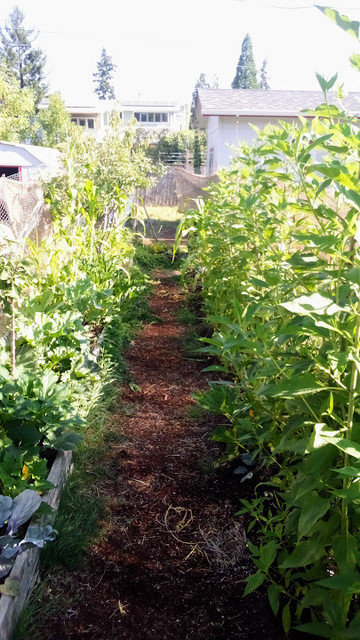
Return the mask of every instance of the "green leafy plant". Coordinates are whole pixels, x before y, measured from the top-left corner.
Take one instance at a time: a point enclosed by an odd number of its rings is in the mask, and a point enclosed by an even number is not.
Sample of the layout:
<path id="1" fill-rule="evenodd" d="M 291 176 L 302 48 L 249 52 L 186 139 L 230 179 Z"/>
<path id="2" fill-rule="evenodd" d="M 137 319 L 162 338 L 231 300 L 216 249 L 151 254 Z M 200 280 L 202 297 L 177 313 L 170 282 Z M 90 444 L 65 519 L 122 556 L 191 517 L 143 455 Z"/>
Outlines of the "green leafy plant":
<path id="1" fill-rule="evenodd" d="M 15 537 L 22 525 L 28 522 L 35 512 L 37 512 L 41 504 L 41 498 L 37 492 L 27 489 L 20 493 L 13 499 L 7 496 L 0 496 L 0 529 L 6 525 L 5 535 L 0 536 L 0 577 L 6 576 L 11 570 L 15 562 L 17 556 L 24 551 L 32 547 L 43 548 L 46 542 L 54 540 L 55 536 L 55 532 L 51 526 L 33 522 L 28 527 L 25 534 L 21 537 Z"/>
<path id="2" fill-rule="evenodd" d="M 256 531 L 256 544 L 248 543 L 257 571 L 247 579 L 246 595 L 265 582 L 274 613 L 281 613 L 285 633 L 292 627 L 317 636 L 339 640 L 359 636 L 360 612 L 358 605 L 359 534 L 360 422 L 359 388 L 360 336 L 360 295 L 359 174 L 360 150 L 357 123 L 330 100 L 328 93 L 336 83 L 336 76 L 328 80 L 318 77 L 325 96 L 323 104 L 309 113 L 311 120 L 300 117 L 300 125 L 266 126 L 253 147 L 242 146 L 230 170 L 222 173 L 219 184 L 212 186 L 209 200 L 185 217 L 178 229 L 177 242 L 186 234 L 190 237 L 187 266 L 194 290 L 201 284 L 205 314 L 214 327 L 214 336 L 203 338 L 202 352 L 219 360 L 209 368 L 223 375 L 223 380 L 214 381 L 199 398 L 200 406 L 224 416 L 225 425 L 218 427 L 211 437 L 227 445 L 219 464 L 250 454 L 253 465 L 240 474 L 241 480 L 251 472 L 256 484 L 254 498 L 243 503 L 243 511 L 251 515 L 250 531 Z"/>

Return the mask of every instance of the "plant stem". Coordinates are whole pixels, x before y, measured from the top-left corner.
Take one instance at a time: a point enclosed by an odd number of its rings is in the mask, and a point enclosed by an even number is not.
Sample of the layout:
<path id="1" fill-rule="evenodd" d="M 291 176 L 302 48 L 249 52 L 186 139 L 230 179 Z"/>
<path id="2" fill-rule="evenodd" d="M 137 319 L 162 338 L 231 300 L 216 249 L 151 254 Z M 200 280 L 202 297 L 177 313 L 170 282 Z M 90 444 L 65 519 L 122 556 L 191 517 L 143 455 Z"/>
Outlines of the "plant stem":
<path id="1" fill-rule="evenodd" d="M 352 438 L 353 421 L 355 408 L 356 388 L 358 379 L 358 372 L 356 362 L 353 360 L 351 371 L 348 408 L 346 429 L 345 436 L 345 440 L 351 440 Z M 359 348 L 360 332 L 360 303 L 359 301 L 357 311 L 357 317 L 354 340 L 355 354 L 358 358 L 360 350 Z M 342 532 L 348 534 L 348 509 L 346 495 L 342 502 Z M 344 477 L 343 486 L 344 491 L 347 491 L 351 483 L 351 478 Z M 349 467 L 349 454 L 345 451 L 344 460 L 344 466 Z"/>
<path id="2" fill-rule="evenodd" d="M 16 354 L 15 337 L 15 302 L 13 298 L 10 305 L 11 307 L 11 356 L 10 371 L 12 380 L 16 379 L 15 378 L 15 358 Z"/>

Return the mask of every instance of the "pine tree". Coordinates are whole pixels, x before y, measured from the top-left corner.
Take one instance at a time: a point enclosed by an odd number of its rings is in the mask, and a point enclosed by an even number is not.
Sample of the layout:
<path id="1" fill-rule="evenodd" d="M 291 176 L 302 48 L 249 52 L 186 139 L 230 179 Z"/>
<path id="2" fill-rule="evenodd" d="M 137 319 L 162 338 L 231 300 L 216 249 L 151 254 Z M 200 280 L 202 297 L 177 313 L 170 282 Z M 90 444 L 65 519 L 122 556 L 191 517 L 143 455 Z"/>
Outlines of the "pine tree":
<path id="1" fill-rule="evenodd" d="M 267 63 L 267 59 L 265 58 L 263 62 L 262 66 L 260 70 L 260 88 L 264 90 L 269 90 L 270 88 L 268 80 Z"/>
<path id="2" fill-rule="evenodd" d="M 103 47 L 100 59 L 97 65 L 98 71 L 92 75 L 94 76 L 94 81 L 97 85 L 95 92 L 98 96 L 100 100 L 111 99 L 115 99 L 115 93 L 112 84 L 112 80 L 113 72 L 116 70 L 117 66 L 113 64 L 111 56 L 106 53 L 106 49 Z"/>
<path id="3" fill-rule="evenodd" d="M 192 100 L 191 104 L 190 115 L 189 128 L 195 128 L 196 124 L 195 121 L 195 109 L 197 90 L 200 88 L 211 88 L 211 85 L 207 82 L 205 73 L 201 73 L 198 79 L 195 84 L 194 90 L 192 96 Z"/>
<path id="4" fill-rule="evenodd" d="M 199 137 L 198 132 L 196 129 L 195 135 L 194 142 L 193 163 L 194 173 L 200 174 L 201 172 L 201 151 Z"/>
<path id="5" fill-rule="evenodd" d="M 0 60 L 5 67 L 14 75 L 20 89 L 27 88 L 31 88 L 34 92 L 36 103 L 39 103 L 46 93 L 47 89 L 45 78 L 44 68 L 46 63 L 46 57 L 43 51 L 32 46 L 38 34 L 33 30 L 26 29 L 23 25 L 25 15 L 16 5 L 5 22 L 4 29 L 0 28 Z"/>
<path id="6" fill-rule="evenodd" d="M 252 45 L 250 36 L 248 33 L 243 41 L 241 52 L 237 66 L 235 76 L 232 85 L 232 89 L 255 89 L 259 88 L 259 84 L 257 80 L 257 71 L 254 59 Z"/>

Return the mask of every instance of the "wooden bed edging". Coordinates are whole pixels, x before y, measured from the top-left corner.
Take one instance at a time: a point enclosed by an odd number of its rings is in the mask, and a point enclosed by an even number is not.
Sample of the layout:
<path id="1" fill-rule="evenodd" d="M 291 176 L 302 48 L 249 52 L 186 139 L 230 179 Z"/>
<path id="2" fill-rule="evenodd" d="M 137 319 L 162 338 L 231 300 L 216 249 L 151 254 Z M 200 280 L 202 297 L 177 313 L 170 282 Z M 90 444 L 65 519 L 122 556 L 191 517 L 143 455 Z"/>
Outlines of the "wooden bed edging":
<path id="1" fill-rule="evenodd" d="M 19 594 L 15 597 L 2 595 L 0 599 L 0 640 L 10 640 L 16 623 L 20 613 L 27 599 L 37 580 L 39 569 L 39 565 L 40 549 L 35 547 L 27 550 L 18 556 L 8 578 L 18 581 L 20 589 Z M 51 524 L 54 519 L 55 512 L 59 504 L 62 489 L 71 466 L 72 451 L 59 451 L 55 459 L 47 479 L 54 485 L 54 489 L 50 490 L 43 498 L 43 502 L 49 504 L 54 510 L 53 514 L 44 516 L 42 522 L 45 524 Z"/>

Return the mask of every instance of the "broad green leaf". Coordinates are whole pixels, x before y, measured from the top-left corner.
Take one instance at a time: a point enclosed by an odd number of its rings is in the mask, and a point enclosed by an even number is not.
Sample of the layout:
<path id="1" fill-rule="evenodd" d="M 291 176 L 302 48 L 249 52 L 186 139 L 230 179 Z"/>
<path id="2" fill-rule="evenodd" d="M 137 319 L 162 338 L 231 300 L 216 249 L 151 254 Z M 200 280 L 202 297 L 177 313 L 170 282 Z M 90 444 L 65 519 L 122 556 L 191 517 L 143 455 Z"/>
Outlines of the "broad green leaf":
<path id="1" fill-rule="evenodd" d="M 330 444 L 332 444 L 342 451 L 346 452 L 349 455 L 357 459 L 360 459 L 360 446 L 358 443 L 342 438 L 325 436 L 324 434 L 323 439 Z"/>
<path id="2" fill-rule="evenodd" d="M 267 593 L 270 605 L 275 616 L 276 616 L 279 610 L 280 600 L 280 594 L 282 590 L 280 586 L 273 584 L 272 584 L 267 588 Z"/>
<path id="3" fill-rule="evenodd" d="M 359 71 L 360 71 L 360 54 L 352 54 L 349 59 L 352 66 Z"/>
<path id="4" fill-rule="evenodd" d="M 282 569 L 303 567 L 316 562 L 326 554 L 324 547 L 317 542 L 312 540 L 307 540 L 298 543 L 292 553 L 279 565 Z"/>
<path id="5" fill-rule="evenodd" d="M 315 6 L 342 29 L 357 39 L 359 39 L 359 30 L 360 24 L 357 20 L 352 20 L 346 16 L 341 14 L 336 10 L 332 8 L 316 5 Z"/>
<path id="6" fill-rule="evenodd" d="M 289 603 L 287 604 L 286 604 L 282 611 L 282 623 L 285 634 L 287 635 L 291 627 L 291 616 L 290 607 Z"/>
<path id="7" fill-rule="evenodd" d="M 295 627 L 295 630 L 308 634 L 311 634 L 319 637 L 326 638 L 332 638 L 332 630 L 326 623 L 318 622 L 312 622 L 306 623 Z"/>
<path id="8" fill-rule="evenodd" d="M 359 477 L 360 479 L 360 468 L 350 467 L 343 467 L 339 468 L 334 468 L 330 470 L 345 476 L 350 477 Z"/>
<path id="9" fill-rule="evenodd" d="M 358 267 L 353 267 L 344 273 L 344 275 L 345 279 L 356 284 L 360 286 L 360 268 Z"/>
<path id="10" fill-rule="evenodd" d="M 244 591 L 243 596 L 245 596 L 251 593 L 259 587 L 263 583 L 266 578 L 265 574 L 261 572 L 258 572 L 246 578 L 247 585 Z"/>
<path id="11" fill-rule="evenodd" d="M 350 309 L 340 307 L 331 299 L 323 296 L 317 293 L 315 293 L 309 296 L 301 296 L 291 301 L 279 304 L 292 313 L 297 313 L 303 315 L 325 315 L 330 316 L 338 312 L 350 311 Z"/>
<path id="12" fill-rule="evenodd" d="M 269 568 L 273 563 L 275 559 L 277 554 L 278 544 L 274 541 L 270 541 L 270 542 L 259 548 L 260 556 L 257 564 L 258 564 L 259 568 L 267 572 Z"/>
<path id="13" fill-rule="evenodd" d="M 350 595 L 356 593 L 360 593 L 360 575 L 357 573 L 351 573 L 347 574 L 337 574 L 329 578 L 315 582 L 319 585 L 326 588 L 340 591 L 345 594 Z"/>
<path id="14" fill-rule="evenodd" d="M 325 390 L 328 388 L 321 385 L 321 384 L 314 375 L 310 373 L 298 374 L 289 379 L 284 380 L 275 385 L 269 385 L 259 390 L 259 395 L 270 397 L 292 398 L 293 397 L 307 395 L 311 393 L 320 392 Z"/>
<path id="15" fill-rule="evenodd" d="M 247 545 L 250 551 L 253 556 L 258 557 L 260 554 L 259 548 L 252 544 L 250 540 L 248 540 L 247 543 Z"/>
<path id="16" fill-rule="evenodd" d="M 332 543 L 337 566 L 340 573 L 353 573 L 356 567 L 358 551 L 358 543 L 356 537 L 347 532 L 334 536 Z"/>
<path id="17" fill-rule="evenodd" d="M 12 535 L 17 532 L 18 528 L 23 524 L 28 521 L 39 507 L 41 502 L 41 497 L 37 492 L 30 489 L 24 489 L 13 501 L 11 514 L 8 520 L 8 533 Z"/>
<path id="18" fill-rule="evenodd" d="M 220 365 L 212 365 L 203 369 L 202 368 L 202 372 L 209 372 L 218 371 L 227 373 L 228 371 L 229 370 L 225 367 Z"/>
<path id="19" fill-rule="evenodd" d="M 330 178 L 328 178 L 322 182 L 319 186 L 316 192 L 315 197 L 317 198 L 320 194 L 321 193 L 329 187 L 332 181 L 332 179 Z"/>
<path id="20" fill-rule="evenodd" d="M 55 438 L 52 442 L 53 447 L 59 450 L 67 451 L 75 449 L 83 439 L 83 437 L 81 434 L 74 432 L 65 432 L 60 436 Z"/>
<path id="21" fill-rule="evenodd" d="M 330 500 L 319 496 L 315 493 L 312 493 L 307 496 L 301 508 L 300 513 L 298 529 L 298 537 L 300 538 L 309 534 L 314 524 L 327 512 L 330 507 Z"/>
<path id="22" fill-rule="evenodd" d="M 325 78 L 318 73 L 316 73 L 316 77 L 320 85 L 323 92 L 324 93 L 326 93 L 331 90 L 331 89 L 334 85 L 336 81 L 338 76 L 336 74 L 327 81 Z"/>
<path id="23" fill-rule="evenodd" d="M 332 133 L 328 134 L 326 134 L 318 138 L 312 142 L 308 145 L 305 151 L 309 152 L 313 149 L 321 145 L 326 141 L 333 137 Z M 332 82 L 331 86 L 328 88 L 331 88 L 335 82 L 337 78 L 337 74 L 328 82 Z"/>
<path id="24" fill-rule="evenodd" d="M 341 185 L 339 185 L 339 191 L 349 200 L 356 205 L 356 207 L 360 208 L 360 193 L 352 189 L 348 189 L 344 187 Z"/>
<path id="25" fill-rule="evenodd" d="M 348 627 L 345 631 L 343 637 L 347 640 L 359 640 L 360 636 L 360 614 L 358 611 L 350 622 Z"/>

